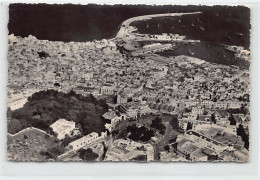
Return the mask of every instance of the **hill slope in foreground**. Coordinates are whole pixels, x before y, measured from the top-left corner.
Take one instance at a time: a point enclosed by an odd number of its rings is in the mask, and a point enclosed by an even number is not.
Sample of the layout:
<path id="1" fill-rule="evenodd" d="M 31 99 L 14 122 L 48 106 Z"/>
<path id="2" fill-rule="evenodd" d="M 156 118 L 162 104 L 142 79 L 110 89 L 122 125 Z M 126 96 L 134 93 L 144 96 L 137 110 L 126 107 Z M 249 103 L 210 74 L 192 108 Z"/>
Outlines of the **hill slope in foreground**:
<path id="1" fill-rule="evenodd" d="M 54 90 L 48 90 L 46 91 L 42 91 L 35 93 L 30 97 L 28 99 L 27 103 L 21 108 L 14 111 L 8 111 L 8 133 L 13 134 L 19 132 L 19 131 L 28 127 L 35 127 L 43 130 L 48 131 L 50 125 L 60 118 L 63 118 L 70 121 L 74 121 L 81 130 L 83 135 L 90 134 L 88 133 L 95 132 L 99 133 L 105 130 L 104 124 L 106 123 L 102 116 L 109 109 L 105 101 L 106 100 L 99 100 L 95 99 L 92 95 L 86 97 L 78 94 L 72 91 L 70 93 L 66 93 L 58 92 Z"/>

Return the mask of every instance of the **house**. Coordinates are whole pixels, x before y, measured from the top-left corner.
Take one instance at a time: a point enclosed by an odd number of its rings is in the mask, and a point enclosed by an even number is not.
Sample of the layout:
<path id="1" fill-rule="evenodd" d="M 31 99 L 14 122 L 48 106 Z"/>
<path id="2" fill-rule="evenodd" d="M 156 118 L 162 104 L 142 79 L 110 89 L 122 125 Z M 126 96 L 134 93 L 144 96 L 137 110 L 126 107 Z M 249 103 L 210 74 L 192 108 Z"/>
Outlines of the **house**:
<path id="1" fill-rule="evenodd" d="M 127 97 L 123 94 L 120 92 L 117 96 L 117 103 L 119 104 L 123 104 L 127 103 Z"/>
<path id="2" fill-rule="evenodd" d="M 84 78 L 86 80 L 91 80 L 89 79 L 93 78 L 93 72 L 88 72 L 84 74 L 83 73 L 82 78 Z"/>
<path id="3" fill-rule="evenodd" d="M 215 102 L 214 104 L 214 108 L 219 109 L 227 109 L 228 105 L 228 103 L 227 102 L 223 102 L 219 101 L 221 102 Z"/>
<path id="4" fill-rule="evenodd" d="M 107 125 L 108 129 L 111 129 L 115 126 L 120 122 L 126 119 L 125 115 L 121 113 L 113 111 L 114 110 L 110 110 L 104 114 L 103 115 L 104 118 L 110 121 L 111 126 L 108 127 L 108 125 Z"/>
<path id="5" fill-rule="evenodd" d="M 112 83 L 106 83 L 101 87 L 100 92 L 101 90 L 101 94 L 110 95 L 111 95 L 115 94 L 116 90 L 115 85 Z"/>
<path id="6" fill-rule="evenodd" d="M 184 120 L 180 120 L 179 118 L 179 129 L 183 130 L 181 131 L 186 131 L 188 123 L 188 121 Z"/>
<path id="7" fill-rule="evenodd" d="M 205 108 L 201 107 L 196 106 L 198 107 L 193 107 L 192 110 L 191 114 L 192 113 L 194 115 L 203 115 L 204 111 L 204 109 Z"/>
<path id="8" fill-rule="evenodd" d="M 235 151 L 230 151 L 226 150 L 220 153 L 219 156 L 220 159 L 226 161 L 232 161 L 230 162 L 234 161 L 237 162 L 237 161 L 241 162 L 245 162 L 248 161 L 249 154 L 248 150 L 244 149 L 243 150 Z"/>
<path id="9" fill-rule="evenodd" d="M 127 104 L 125 105 L 120 105 L 119 107 L 119 111 L 123 113 L 125 113 L 128 118 L 137 118 L 138 112 L 138 107 L 133 104 Z"/>
<path id="10" fill-rule="evenodd" d="M 218 110 L 214 111 L 214 114 L 217 121 L 217 124 L 224 126 L 228 126 L 230 124 L 229 117 L 229 112 L 228 114 L 227 110 Z"/>
<path id="11" fill-rule="evenodd" d="M 199 151 L 196 151 L 190 154 L 190 159 L 193 161 L 208 161 L 208 159 L 207 155 Z"/>
<path id="12" fill-rule="evenodd" d="M 139 109 L 138 113 L 141 115 L 147 114 L 151 112 L 151 110 L 147 103 L 145 102 L 147 101 L 142 101 L 139 105 Z"/>
<path id="13" fill-rule="evenodd" d="M 197 119 L 197 121 L 199 121 L 203 123 L 211 123 L 211 116 L 209 115 L 199 115 Z"/>
<path id="14" fill-rule="evenodd" d="M 178 143 L 177 149 L 178 151 L 180 156 L 185 157 L 183 158 L 189 159 L 191 158 L 191 154 L 196 151 L 199 150 L 199 147 L 198 147 L 192 143 L 192 142 L 185 139 L 183 139 L 179 142 Z"/>
<path id="15" fill-rule="evenodd" d="M 213 161 L 218 159 L 218 157 L 214 151 L 206 147 L 202 149 L 202 154 L 203 152 L 206 156 L 207 155 L 208 162 L 209 161 Z"/>
<path id="16" fill-rule="evenodd" d="M 206 108 L 211 108 L 213 103 L 212 101 L 207 100 L 203 100 L 201 103 L 202 106 Z"/>
<path id="17" fill-rule="evenodd" d="M 112 125 L 110 123 L 106 123 L 105 126 L 106 129 L 111 132 L 112 130 Z"/>
<path id="18" fill-rule="evenodd" d="M 198 144 L 203 147 L 207 147 L 215 151 L 221 151 L 225 149 L 226 147 L 227 149 L 227 145 L 223 145 L 225 144 L 219 142 L 215 140 L 210 137 L 204 135 L 195 131 L 191 130 L 189 131 L 187 131 L 186 134 L 187 136 L 185 137 L 192 141 L 197 143 Z"/>
<path id="19" fill-rule="evenodd" d="M 105 159 L 107 161 L 130 161 L 141 155 L 146 157 L 145 158 L 148 162 L 153 160 L 154 158 L 154 153 L 153 146 L 149 144 L 145 144 L 137 142 L 130 140 L 118 139 L 113 142 L 113 147 L 107 151 Z"/>
<path id="20" fill-rule="evenodd" d="M 236 109 L 241 108 L 242 102 L 236 101 L 230 101 L 232 102 L 228 102 L 228 108 L 232 109 Z"/>

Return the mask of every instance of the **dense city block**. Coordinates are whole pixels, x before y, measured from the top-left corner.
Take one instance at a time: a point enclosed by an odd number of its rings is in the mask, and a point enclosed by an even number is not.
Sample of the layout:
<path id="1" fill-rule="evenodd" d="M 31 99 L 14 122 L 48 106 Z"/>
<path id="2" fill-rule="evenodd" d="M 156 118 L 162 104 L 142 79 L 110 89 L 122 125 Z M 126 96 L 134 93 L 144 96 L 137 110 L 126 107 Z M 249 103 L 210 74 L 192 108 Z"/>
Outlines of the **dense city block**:
<path id="1" fill-rule="evenodd" d="M 176 33 L 154 32 L 147 33 L 150 25 L 160 27 L 166 17 L 173 20 L 172 24 L 185 29 L 189 26 L 197 27 L 202 34 L 205 29 L 200 19 L 202 11 L 190 13 L 171 13 L 136 16 L 122 22 L 116 36 L 111 39 L 105 39 L 82 42 L 69 42 L 41 40 L 31 35 L 27 37 L 22 37 L 11 34 L 8 38 L 8 108 L 7 113 L 8 131 L 7 155 L 9 160 L 24 161 L 139 161 L 143 162 L 156 161 L 224 161 L 247 162 L 249 157 L 250 96 L 250 75 L 249 71 L 250 57 L 250 51 L 245 47 L 235 44 L 213 44 L 203 39 L 192 39 L 188 36 Z M 186 21 L 193 18 L 194 22 Z"/>

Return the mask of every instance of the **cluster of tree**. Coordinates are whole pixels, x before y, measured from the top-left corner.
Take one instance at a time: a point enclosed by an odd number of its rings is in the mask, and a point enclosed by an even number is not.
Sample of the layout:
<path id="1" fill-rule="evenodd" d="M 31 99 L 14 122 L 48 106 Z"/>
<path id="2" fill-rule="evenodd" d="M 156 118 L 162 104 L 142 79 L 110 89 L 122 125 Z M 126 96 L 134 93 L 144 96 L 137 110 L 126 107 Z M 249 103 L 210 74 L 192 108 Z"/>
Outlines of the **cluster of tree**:
<path id="1" fill-rule="evenodd" d="M 236 121 L 232 113 L 229 118 L 230 124 L 231 125 L 236 125 Z"/>
<path id="2" fill-rule="evenodd" d="M 165 151 L 170 152 L 170 146 L 169 145 L 165 145 L 164 148 Z"/>
<path id="3" fill-rule="evenodd" d="M 85 149 L 80 149 L 78 153 L 79 153 L 79 157 L 84 161 L 93 161 L 97 159 L 98 158 L 98 154 L 94 153 L 92 149 L 88 148 L 87 150 Z"/>
<path id="4" fill-rule="evenodd" d="M 57 158 L 57 156 L 58 156 L 64 153 L 65 152 L 65 148 L 62 144 L 58 143 L 60 144 L 55 144 L 55 145 L 49 148 L 48 147 L 46 153 L 49 153 L 53 155 Z"/>
<path id="5" fill-rule="evenodd" d="M 188 121 L 186 131 L 191 130 L 193 125 L 190 121 Z"/>
<path id="6" fill-rule="evenodd" d="M 41 52 L 37 52 L 40 58 L 44 58 L 49 57 L 51 56 L 47 53 L 43 51 Z"/>
<path id="7" fill-rule="evenodd" d="M 176 116 L 175 115 L 171 121 L 170 120 L 170 125 L 171 125 L 173 129 L 179 131 L 179 123 L 177 115 Z"/>
<path id="8" fill-rule="evenodd" d="M 134 161 L 139 161 L 143 162 L 147 161 L 147 156 L 145 155 L 140 155 L 132 159 Z"/>
<path id="9" fill-rule="evenodd" d="M 119 131 L 118 129 L 112 131 L 112 136 L 114 136 L 118 135 Z"/>
<path id="10" fill-rule="evenodd" d="M 162 133 L 162 136 L 165 132 L 166 127 L 165 126 L 162 122 L 162 119 L 160 117 L 156 117 L 152 122 L 152 125 L 151 123 L 150 127 L 158 130 L 161 135 Z"/>
<path id="11" fill-rule="evenodd" d="M 45 150 L 41 150 L 39 154 L 40 155 L 44 157 L 45 157 L 46 160 L 50 160 L 51 159 L 55 160 L 56 158 L 56 156 L 49 152 Z"/>
<path id="12" fill-rule="evenodd" d="M 247 133 L 246 133 L 244 128 L 243 125 L 240 124 L 237 129 L 237 134 L 239 137 L 240 135 L 242 139 L 245 143 L 244 147 L 247 149 L 249 149 L 249 137 Z"/>
<path id="13" fill-rule="evenodd" d="M 248 113 L 248 109 L 244 106 L 242 104 L 241 108 L 237 108 L 233 109 L 235 108 L 229 109 L 228 108 L 228 112 L 234 114 L 247 114 Z"/>
<path id="14" fill-rule="evenodd" d="M 237 98 L 239 101 L 249 102 L 250 101 L 250 97 L 249 94 L 245 94 L 243 97 L 241 96 Z"/>
<path id="15" fill-rule="evenodd" d="M 210 119 L 212 123 L 216 124 L 216 120 L 215 113 L 212 113 L 211 115 L 211 119 Z"/>
<path id="16" fill-rule="evenodd" d="M 47 159 L 45 160 L 53 159 L 53 160 L 57 159 L 57 157 L 65 152 L 65 147 L 60 143 L 55 143 L 57 144 L 53 144 L 53 146 L 49 147 L 46 149 L 42 149 L 39 154 L 42 156 L 43 156 Z M 50 138 L 47 134 L 45 137 L 46 138 Z"/>
<path id="17" fill-rule="evenodd" d="M 107 145 L 103 142 L 102 143 L 104 149 L 103 150 L 103 154 L 101 158 L 103 160 L 104 160 L 108 149 Z"/>
<path id="18" fill-rule="evenodd" d="M 62 139 L 62 145 L 65 147 L 70 143 L 82 137 L 82 135 L 70 136 L 66 134 L 64 139 Z"/>
<path id="19" fill-rule="evenodd" d="M 129 137 L 128 138 L 133 140 L 135 141 L 139 141 L 146 142 L 150 140 L 151 140 L 151 139 L 154 135 L 155 131 L 147 129 L 147 128 L 143 126 L 142 127 L 138 127 L 135 125 L 131 125 L 133 126 L 129 126 L 123 131 L 122 135 L 125 137 Z"/>
<path id="20" fill-rule="evenodd" d="M 45 91 L 42 91 L 35 93 L 31 96 L 23 107 L 14 111 L 8 110 L 8 132 L 13 134 L 25 128 L 30 127 L 35 127 L 44 130 L 48 130 L 50 125 L 60 118 L 63 118 L 67 120 L 76 122 L 76 125 L 81 126 L 83 135 L 88 134 L 94 131 L 99 133 L 105 130 L 104 124 L 105 126 L 106 120 L 101 116 L 108 110 L 108 106 L 105 100 L 101 99 L 101 100 L 96 99 L 93 95 L 83 96 L 72 91 L 68 93 L 64 93 L 53 90 L 49 90 Z"/>
<path id="21" fill-rule="evenodd" d="M 170 145 L 171 143 L 175 143 L 177 139 L 177 137 L 170 139 L 169 141 Z"/>
<path id="22" fill-rule="evenodd" d="M 186 108 L 183 110 L 187 113 L 190 113 L 192 111 L 191 108 Z"/>
<path id="23" fill-rule="evenodd" d="M 7 121 L 7 125 L 8 133 L 13 134 L 14 134 L 22 129 L 23 129 L 22 124 L 21 122 L 20 124 L 20 121 L 16 119 L 11 119 Z"/>

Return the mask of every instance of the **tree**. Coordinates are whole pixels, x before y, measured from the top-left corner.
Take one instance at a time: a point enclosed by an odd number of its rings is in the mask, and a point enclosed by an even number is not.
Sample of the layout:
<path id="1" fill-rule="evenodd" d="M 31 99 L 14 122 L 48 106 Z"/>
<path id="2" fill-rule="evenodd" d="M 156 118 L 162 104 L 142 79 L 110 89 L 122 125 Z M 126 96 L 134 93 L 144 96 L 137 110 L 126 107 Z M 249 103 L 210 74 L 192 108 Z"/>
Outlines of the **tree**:
<path id="1" fill-rule="evenodd" d="M 188 113 L 192 111 L 192 110 L 188 108 L 184 108 L 185 112 Z"/>
<path id="2" fill-rule="evenodd" d="M 156 128 L 155 129 L 159 130 L 160 134 L 164 134 L 165 132 L 166 127 L 165 126 L 162 122 L 162 119 L 160 117 L 156 117 L 152 122 L 153 123 L 149 126 L 152 128 Z"/>
<path id="3" fill-rule="evenodd" d="M 9 106 L 7 109 L 7 118 L 10 119 L 12 118 L 12 112 Z"/>
<path id="4" fill-rule="evenodd" d="M 137 161 L 139 161 L 143 162 L 147 161 L 147 156 L 145 155 L 140 155 L 136 157 L 131 160 Z"/>
<path id="5" fill-rule="evenodd" d="M 193 129 L 192 128 L 192 123 L 188 121 L 186 131 Z"/>
<path id="6" fill-rule="evenodd" d="M 77 94 L 73 91 L 68 93 L 64 93 L 53 90 L 47 90 L 34 93 L 30 98 L 29 96 L 27 103 L 21 108 L 13 111 L 8 112 L 8 116 L 12 116 L 13 117 L 8 119 L 15 119 L 19 120 L 22 126 L 20 130 L 29 127 L 35 127 L 47 131 L 50 125 L 60 118 L 62 118 L 73 121 L 78 125 L 81 124 L 82 126 L 83 134 L 88 134 L 94 131 L 95 132 L 99 133 L 103 132 L 105 128 L 104 126 L 106 122 L 102 115 L 108 110 L 108 106 L 105 100 L 101 99 L 95 99 L 94 95 L 85 96 Z M 19 127 L 19 123 L 15 122 L 16 126 L 14 127 Z M 9 127 L 10 130 L 13 127 Z"/>
<path id="7" fill-rule="evenodd" d="M 164 146 L 164 150 L 168 151 L 169 153 L 170 149 L 170 147 L 171 146 L 168 145 Z"/>
<path id="8" fill-rule="evenodd" d="M 118 133 L 119 132 L 118 129 L 117 130 L 113 130 L 112 132 L 112 136 L 116 136 Z"/>
<path id="9" fill-rule="evenodd" d="M 229 118 L 230 124 L 231 125 L 236 125 L 236 122 L 232 113 Z"/>
<path id="10" fill-rule="evenodd" d="M 177 150 L 178 142 L 175 143 L 170 146 L 173 148 L 175 149 L 173 150 Z"/>
<path id="11" fill-rule="evenodd" d="M 123 137 L 131 139 L 135 141 L 147 142 L 147 141 L 151 140 L 151 137 L 153 137 L 155 132 L 155 131 L 147 129 L 147 128 L 143 126 L 142 127 L 138 127 L 135 125 L 131 125 L 133 126 L 129 126 L 123 131 L 122 136 Z"/>
<path id="12" fill-rule="evenodd" d="M 60 155 L 65 152 L 65 149 L 63 145 L 55 145 L 49 148 L 47 148 L 48 153 L 49 152 L 56 157 Z"/>
<path id="13" fill-rule="evenodd" d="M 83 136 L 79 135 L 75 136 L 72 137 L 66 134 L 64 139 L 62 139 L 62 145 L 65 147 L 70 143 L 76 140 L 77 139 L 81 138 Z"/>
<path id="14" fill-rule="evenodd" d="M 8 127 L 7 125 L 8 133 L 13 134 L 14 134 L 22 130 L 22 125 L 19 120 L 15 119 L 12 119 L 8 121 Z"/>
<path id="15" fill-rule="evenodd" d="M 170 145 L 171 143 L 175 143 L 177 139 L 177 137 L 174 138 L 169 140 Z"/>
<path id="16" fill-rule="evenodd" d="M 216 120 L 215 113 L 212 113 L 211 116 L 211 122 L 215 124 L 216 124 Z"/>
<path id="17" fill-rule="evenodd" d="M 179 128 L 179 122 L 177 116 L 174 116 L 170 123 L 173 129 L 177 130 L 178 132 Z"/>
<path id="18" fill-rule="evenodd" d="M 243 126 L 244 125 L 240 124 L 237 129 L 237 134 L 239 137 L 240 135 L 242 139 L 245 143 L 244 147 L 247 149 L 249 149 L 249 137 L 245 131 Z"/>
<path id="19" fill-rule="evenodd" d="M 247 114 L 248 113 L 248 109 L 243 105 L 242 104 L 240 108 L 236 108 L 228 109 L 228 112 L 234 114 L 238 114 L 242 113 L 243 114 Z"/>
<path id="20" fill-rule="evenodd" d="M 98 154 L 94 153 L 92 149 L 88 148 L 87 150 L 83 149 L 79 150 L 79 154 L 80 158 L 84 161 L 93 161 L 97 159 L 99 157 Z"/>
<path id="21" fill-rule="evenodd" d="M 55 135 L 55 133 L 51 127 L 50 127 L 46 129 L 46 133 L 51 135 Z"/>
<path id="22" fill-rule="evenodd" d="M 212 101 L 215 102 L 217 102 L 217 98 L 215 97 L 213 97 Z"/>

